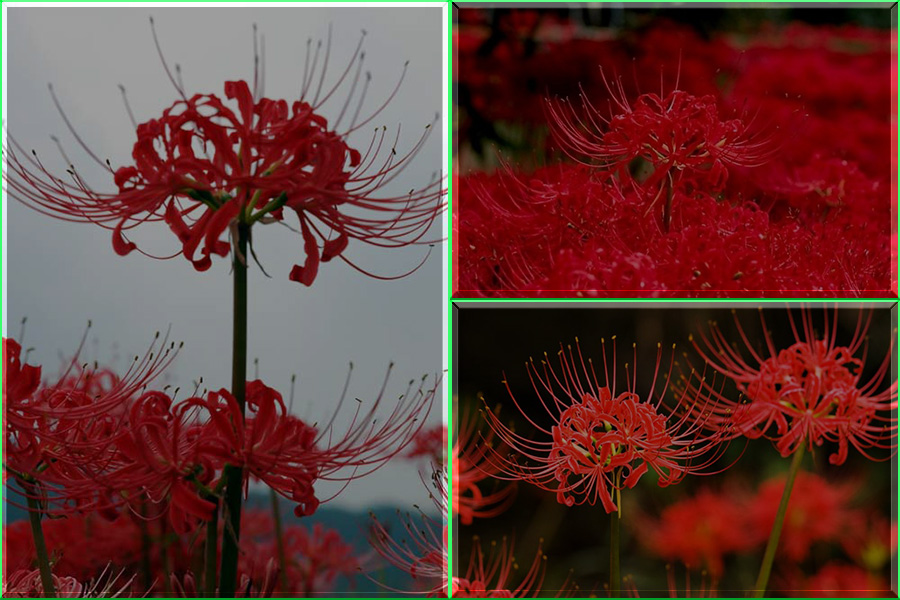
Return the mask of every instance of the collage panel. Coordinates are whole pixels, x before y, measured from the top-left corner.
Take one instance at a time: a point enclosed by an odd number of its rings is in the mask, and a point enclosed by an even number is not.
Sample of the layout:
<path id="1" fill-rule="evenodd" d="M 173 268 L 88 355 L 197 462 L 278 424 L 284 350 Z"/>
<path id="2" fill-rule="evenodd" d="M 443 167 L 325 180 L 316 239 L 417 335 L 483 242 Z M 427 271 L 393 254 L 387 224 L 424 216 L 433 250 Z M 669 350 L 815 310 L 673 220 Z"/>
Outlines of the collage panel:
<path id="1" fill-rule="evenodd" d="M 374 597 L 443 594 L 446 573 L 447 435 L 446 251 L 447 5 L 433 2 L 414 5 L 223 5 L 7 6 L 3 9 L 3 597 Z"/>
<path id="2" fill-rule="evenodd" d="M 661 297 L 897 298 L 897 78 L 897 11 L 892 3 L 598 3 L 550 4 L 458 2 L 453 11 L 454 193 L 454 297 Z"/>
<path id="3" fill-rule="evenodd" d="M 453 597 L 896 597 L 897 450 L 897 302 L 786 305 L 781 303 L 467 302 L 454 304 Z"/>

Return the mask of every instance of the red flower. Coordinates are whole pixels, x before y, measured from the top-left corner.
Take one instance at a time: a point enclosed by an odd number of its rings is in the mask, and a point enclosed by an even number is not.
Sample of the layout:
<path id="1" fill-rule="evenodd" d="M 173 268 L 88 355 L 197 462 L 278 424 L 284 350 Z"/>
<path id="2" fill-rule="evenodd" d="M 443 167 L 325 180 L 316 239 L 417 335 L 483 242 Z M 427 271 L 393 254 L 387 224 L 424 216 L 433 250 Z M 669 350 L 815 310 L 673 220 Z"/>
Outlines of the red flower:
<path id="1" fill-rule="evenodd" d="M 369 474 L 403 451 L 421 430 L 438 388 L 438 381 L 430 388 L 425 387 L 425 377 L 416 390 L 412 383 L 387 417 L 381 417 L 380 410 L 388 378 L 369 410 L 362 414 L 360 401 L 353 421 L 342 434 L 333 430 L 334 416 L 328 425 L 320 429 L 308 425 L 299 419 L 288 414 L 280 394 L 260 381 L 248 381 L 246 406 L 248 412 L 242 423 L 241 411 L 232 395 L 224 389 L 209 394 L 205 400 L 195 399 L 190 402 L 208 411 L 211 423 L 203 435 L 202 447 L 225 463 L 243 467 L 246 480 L 252 475 L 297 504 L 295 511 L 298 517 L 314 514 L 320 502 L 313 488 L 316 479 L 349 481 Z M 335 417 L 343 405 L 343 396 L 335 409 Z M 339 472 L 352 468 L 351 474 L 345 476 Z"/>
<path id="2" fill-rule="evenodd" d="M 111 230 L 113 249 L 122 256 L 138 249 L 125 233 L 148 221 L 165 221 L 182 245 L 182 253 L 199 272 L 210 268 L 212 255 L 228 256 L 230 231 L 238 225 L 248 228 L 259 222 L 282 221 L 284 207 L 296 212 L 303 238 L 305 261 L 291 270 L 290 279 L 311 286 L 321 263 L 339 257 L 366 274 L 370 274 L 342 256 L 351 238 L 374 246 L 389 247 L 434 243 L 425 236 L 444 208 L 444 191 L 440 180 L 402 195 L 383 195 L 382 190 L 407 168 L 430 134 L 431 123 L 412 149 L 400 156 L 385 127 L 377 129 L 365 154 L 347 145 L 347 135 L 369 124 L 395 96 L 404 77 L 381 107 L 364 119 L 359 117 L 370 75 L 356 100 L 362 63 L 361 42 L 333 88 L 322 88 L 331 41 L 329 37 L 321 74 L 316 72 L 318 50 L 310 73 L 305 76 L 301 99 L 292 103 L 264 98 L 254 82 L 254 90 L 244 81 L 226 81 L 223 92 L 231 107 L 214 94 L 186 95 L 181 83 L 172 82 L 181 98 L 159 117 L 136 126 L 137 138 L 132 154 L 134 164 L 114 170 L 109 164 L 100 163 L 112 175 L 118 192 L 99 192 L 88 186 L 72 165 L 66 182 L 46 169 L 36 155 L 26 154 L 15 140 L 3 150 L 5 191 L 31 208 L 63 220 L 94 223 Z M 331 127 L 319 111 L 348 81 L 352 85 L 337 120 Z M 356 105 L 350 124 L 340 127 L 352 101 Z M 85 147 L 92 159 L 97 156 Z"/>
<path id="3" fill-rule="evenodd" d="M 409 450 L 405 455 L 408 458 L 412 458 L 425 457 L 438 464 L 442 464 L 446 463 L 447 433 L 446 425 L 440 424 L 427 429 L 423 429 L 414 439 Z"/>
<path id="4" fill-rule="evenodd" d="M 668 561 L 678 561 L 690 567 L 702 567 L 707 569 L 714 580 L 718 580 L 724 573 L 724 555 L 747 551 L 755 546 L 757 541 L 746 524 L 745 516 L 747 508 L 741 498 L 734 494 L 717 493 L 709 489 L 702 489 L 697 494 L 680 500 L 664 509 L 658 519 L 648 518 L 637 519 L 639 538 L 655 555 Z"/>
<path id="5" fill-rule="evenodd" d="M 473 540 L 473 547 L 468 566 L 464 576 L 452 578 L 452 598 L 507 598 L 536 597 L 540 594 L 546 569 L 546 558 L 540 546 L 528 570 L 521 577 L 516 588 L 511 587 L 515 582 L 513 578 L 520 570 L 514 555 L 513 545 L 504 537 L 499 546 L 495 542 L 491 542 L 491 550 L 487 558 L 482 550 L 480 539 L 476 536 Z M 569 582 L 566 581 L 554 597 L 564 597 L 570 595 Z"/>
<path id="6" fill-rule="evenodd" d="M 428 597 L 447 597 L 447 557 L 448 549 L 446 473 L 436 469 L 432 477 L 436 492 L 430 492 L 429 496 L 438 510 L 439 517 L 435 518 L 418 507 L 416 516 L 398 511 L 397 516 L 402 528 L 400 535 L 393 532 L 372 513 L 370 513 L 371 522 L 369 536 L 369 542 L 375 552 L 390 564 L 409 574 L 415 580 L 424 582 L 425 592 Z M 386 588 L 398 592 L 408 593 L 410 590 L 397 590 Z"/>
<path id="7" fill-rule="evenodd" d="M 351 577 L 359 572 L 363 557 L 358 557 L 355 548 L 343 539 L 338 532 L 317 523 L 311 527 L 292 525 L 284 527 L 280 543 L 284 550 L 285 571 L 279 572 L 276 580 L 287 584 L 278 589 L 279 594 L 300 597 L 310 597 L 331 588 L 338 577 Z M 274 523 L 270 512 L 246 511 L 242 517 L 241 555 L 238 571 L 249 580 L 260 582 L 267 579 L 270 568 L 279 564 L 279 542 L 273 537 Z"/>
<path id="8" fill-rule="evenodd" d="M 614 168 L 623 178 L 628 177 L 627 165 L 638 157 L 652 165 L 654 170 L 641 185 L 650 192 L 651 208 L 665 197 L 663 221 L 667 229 L 671 218 L 672 189 L 675 181 L 687 177 L 698 180 L 710 191 L 720 191 L 728 175 L 726 167 L 746 167 L 761 166 L 773 157 L 773 148 L 770 139 L 760 131 L 755 131 L 740 119 L 720 120 L 715 96 L 696 97 L 677 88 L 665 96 L 650 93 L 639 96 L 632 106 L 620 81 L 611 84 L 603 79 L 612 100 L 608 119 L 583 92 L 580 97 L 584 116 L 579 116 L 571 103 L 547 101 L 547 116 L 555 136 L 565 152 L 574 160 L 585 164 Z"/>
<path id="9" fill-rule="evenodd" d="M 659 486 L 679 483 L 686 475 L 705 472 L 724 451 L 727 436 L 720 431 L 709 434 L 702 432 L 706 410 L 695 420 L 686 406 L 705 407 L 710 403 L 704 395 L 683 393 L 672 411 L 665 411 L 662 401 L 671 372 L 671 364 L 662 390 L 655 396 L 662 350 L 659 344 L 652 385 L 643 400 L 635 391 L 637 381 L 629 378 L 626 392 L 616 394 L 615 337 L 613 365 L 608 369 L 605 344 L 602 339 L 604 384 L 599 383 L 591 360 L 584 361 L 577 338 L 575 351 L 561 347 L 559 372 L 553 369 L 546 354 L 541 363 L 543 375 L 532 360 L 528 363 L 530 377 L 541 408 L 553 421 L 549 430 L 510 393 L 518 409 L 540 434 L 523 436 L 503 423 L 490 409 L 484 411 L 489 424 L 501 440 L 526 460 L 508 458 L 495 451 L 489 452 L 489 461 L 498 468 L 497 478 L 524 481 L 556 493 L 558 502 L 570 506 L 587 502 L 593 505 L 599 500 L 608 514 L 619 510 L 612 494 L 634 486 L 650 467 L 659 475 Z"/>
<path id="10" fill-rule="evenodd" d="M 494 447 L 494 431 L 489 429 L 485 434 L 477 430 L 478 413 L 474 412 L 470 415 L 462 415 L 458 424 L 457 438 L 453 450 L 453 490 L 452 507 L 454 515 L 458 515 L 463 525 L 471 525 L 474 518 L 486 519 L 499 515 L 511 505 L 516 492 L 515 483 L 509 482 L 486 494 L 481 491 L 478 484 L 497 475 L 500 471 L 489 459 L 489 453 L 502 450 Z"/>
<path id="11" fill-rule="evenodd" d="M 800 471 L 790 499 L 784 523 L 784 529 L 778 549 L 779 553 L 792 562 L 798 563 L 808 556 L 814 543 L 838 541 L 844 533 L 848 519 L 853 517 L 847 505 L 855 492 L 855 484 L 835 484 L 813 474 Z M 784 489 L 785 477 L 777 477 L 764 483 L 750 504 L 747 515 L 752 532 L 756 532 L 756 542 L 761 545 L 768 539 Z"/>
<path id="12" fill-rule="evenodd" d="M 750 438 L 768 437 L 783 456 L 791 455 L 802 443 L 811 448 L 830 440 L 838 443 L 838 451 L 830 455 L 829 463 L 844 464 L 850 444 L 870 460 L 886 460 L 870 455 L 867 451 L 873 448 L 896 450 L 896 433 L 897 383 L 888 378 L 895 336 L 882 363 L 867 382 L 861 378 L 867 346 L 866 339 L 871 317 L 860 310 L 854 337 L 842 344 L 837 339 L 837 309 L 830 315 L 824 310 L 824 331 L 820 335 L 815 332 L 811 310 L 804 308 L 799 329 L 792 314 L 788 313 L 795 343 L 784 349 L 776 349 L 760 309 L 760 316 L 766 351 L 758 352 L 743 328 L 735 310 L 734 319 L 740 336 L 750 355 L 748 360 L 714 322 L 694 345 L 705 361 L 735 382 L 743 397 L 738 402 L 709 389 L 718 402 L 712 409 L 714 416 L 710 422 L 731 428 L 735 432 Z"/>
<path id="13" fill-rule="evenodd" d="M 107 566 L 96 579 L 87 584 L 83 584 L 74 577 L 62 577 L 52 574 L 53 585 L 56 592 L 56 597 L 65 598 L 102 598 L 125 597 L 130 590 L 134 578 L 126 579 L 123 572 L 113 575 Z M 2 596 L 6 598 L 25 598 L 44 597 L 44 591 L 41 583 L 39 570 L 21 570 L 10 574 L 4 579 Z"/>

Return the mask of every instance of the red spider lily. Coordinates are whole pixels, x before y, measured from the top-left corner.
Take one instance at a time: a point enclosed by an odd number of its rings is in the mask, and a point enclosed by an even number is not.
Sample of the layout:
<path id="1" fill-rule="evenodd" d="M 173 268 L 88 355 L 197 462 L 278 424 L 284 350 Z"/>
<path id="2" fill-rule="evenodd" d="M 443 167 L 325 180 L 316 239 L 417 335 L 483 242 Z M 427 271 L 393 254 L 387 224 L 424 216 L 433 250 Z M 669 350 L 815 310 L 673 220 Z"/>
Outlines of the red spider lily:
<path id="1" fill-rule="evenodd" d="M 5 452 L 4 475 L 11 474 L 25 482 L 24 493 L 45 504 L 52 503 L 54 507 L 44 506 L 45 510 L 59 513 L 92 510 L 110 510 L 122 502 L 112 497 L 113 491 L 122 491 L 122 486 L 101 486 L 102 473 L 118 468 L 120 459 L 115 444 L 128 420 L 127 403 L 175 358 L 175 346 L 157 335 L 157 341 L 143 357 L 137 356 L 124 375 L 102 382 L 94 375 L 106 369 L 77 367 L 77 352 L 57 384 L 37 386 L 40 368 L 20 364 L 20 346 L 13 340 L 4 340 L 4 446 Z"/>
<path id="2" fill-rule="evenodd" d="M 280 394 L 258 381 L 249 382 L 247 389 L 248 416 L 242 422 L 241 411 L 233 396 L 225 389 L 209 394 L 206 400 L 195 399 L 192 403 L 207 410 L 210 415 L 209 429 L 204 435 L 203 447 L 226 463 L 243 467 L 246 480 L 252 475 L 267 483 L 274 490 L 297 503 L 294 514 L 305 516 L 313 514 L 320 502 L 312 488 L 316 480 L 350 481 L 371 473 L 402 452 L 421 430 L 438 388 L 438 381 L 430 388 L 425 387 L 425 377 L 416 390 L 413 381 L 385 419 L 379 414 L 391 369 L 389 369 L 381 389 L 369 410 L 362 415 L 362 401 L 359 401 L 353 420 L 342 435 L 333 430 L 334 420 L 344 404 L 345 396 L 341 397 L 331 421 L 321 429 L 311 426 L 288 414 Z M 338 472 L 348 468 L 353 469 L 351 475 L 342 475 Z"/>
<path id="3" fill-rule="evenodd" d="M 850 444 L 870 460 L 887 460 L 867 453 L 872 448 L 892 450 L 891 457 L 896 451 L 897 419 L 897 382 L 890 380 L 889 373 L 894 347 L 894 337 L 883 361 L 869 381 L 861 380 L 868 348 L 867 335 L 872 315 L 860 310 L 855 331 L 851 339 L 843 343 L 838 342 L 837 310 L 824 311 L 824 333 L 815 332 L 811 310 L 804 307 L 800 329 L 792 313 L 788 313 L 795 342 L 785 349 L 776 348 L 766 325 L 762 310 L 760 316 L 765 346 L 764 351 L 756 351 L 734 310 L 734 318 L 739 334 L 750 355 L 749 360 L 712 322 L 708 335 L 703 331 L 694 346 L 707 363 L 735 382 L 743 397 L 737 401 L 708 389 L 718 403 L 711 409 L 715 416 L 709 421 L 712 426 L 725 426 L 751 439 L 765 437 L 771 439 L 782 456 L 791 455 L 803 443 L 810 449 L 827 441 L 838 442 L 838 451 L 830 455 L 829 463 L 839 465 L 845 462 Z"/>
<path id="4" fill-rule="evenodd" d="M 343 539 L 337 531 L 316 523 L 313 527 L 291 526 L 284 528 L 281 543 L 284 549 L 285 561 L 285 571 L 279 573 L 279 579 L 287 585 L 279 589 L 280 595 L 309 597 L 330 589 L 338 577 L 353 577 L 360 569 L 365 557 L 357 557 L 355 549 Z M 261 521 L 265 526 L 264 535 L 245 540 L 246 530 L 242 531 L 241 548 L 242 552 L 238 570 L 252 580 L 262 580 L 273 562 L 278 561 L 278 542 L 271 537 L 274 527 L 269 514 L 245 513 L 244 517 Z"/>
<path id="5" fill-rule="evenodd" d="M 97 579 L 87 584 L 83 584 L 74 577 L 64 577 L 52 576 L 56 597 L 65 598 L 103 598 L 126 597 L 131 589 L 133 578 L 125 579 L 122 572 L 112 576 L 107 566 Z M 23 598 L 44 597 L 44 591 L 40 581 L 40 575 L 39 570 L 28 571 L 22 570 L 9 574 L 5 579 L 3 585 L 3 598 Z"/>
<path id="6" fill-rule="evenodd" d="M 3 584 L 3 597 L 41 597 L 45 594 L 41 583 L 39 570 L 29 571 L 21 570 L 8 575 Z M 75 598 L 82 597 L 83 585 L 73 577 L 59 577 L 52 575 L 53 583 L 58 597 L 71 597 Z"/>
<path id="7" fill-rule="evenodd" d="M 429 495 L 438 510 L 439 518 L 434 518 L 417 506 L 417 513 L 415 517 L 410 513 L 402 514 L 398 509 L 397 518 L 403 529 L 399 536 L 393 532 L 372 513 L 369 535 L 369 542 L 375 552 L 390 564 L 409 574 L 414 580 L 424 582 L 427 597 L 447 597 L 447 577 L 448 531 L 446 523 L 447 513 L 447 495 L 446 472 L 435 468 L 432 478 L 436 493 L 430 491 Z M 388 588 L 392 591 L 403 593 L 414 593 L 407 590 Z"/>
<path id="8" fill-rule="evenodd" d="M 452 589 L 450 597 L 457 598 L 503 598 L 536 597 L 540 594 L 545 574 L 547 557 L 539 547 L 534 559 L 526 573 L 522 575 L 519 584 L 513 589 L 513 577 L 520 569 L 514 555 L 513 545 L 504 537 L 499 545 L 495 542 L 491 542 L 491 550 L 487 558 L 482 550 L 480 539 L 476 535 L 473 539 L 473 549 L 464 577 L 452 577 Z M 570 589 L 567 580 L 553 597 L 565 597 L 578 588 Z"/>
<path id="9" fill-rule="evenodd" d="M 856 490 L 856 485 L 849 483 L 832 483 L 813 474 L 801 471 L 792 492 L 785 519 L 784 531 L 778 547 L 779 553 L 792 562 L 799 563 L 809 555 L 814 543 L 838 541 L 845 535 L 848 524 L 853 522 L 854 516 L 848 505 Z M 747 509 L 746 518 L 750 525 L 751 535 L 760 546 L 765 542 L 775 520 L 779 502 L 784 490 L 785 477 L 777 477 L 764 483 Z"/>
<path id="10" fill-rule="evenodd" d="M 581 102 L 584 116 L 580 117 L 570 102 L 547 101 L 548 119 L 557 140 L 570 157 L 583 164 L 614 168 L 623 177 L 627 175 L 627 165 L 638 157 L 652 164 L 655 170 L 642 184 L 652 191 L 651 209 L 667 191 L 662 222 L 667 228 L 670 220 L 674 180 L 687 176 L 698 178 L 712 191 L 721 189 L 728 175 L 726 167 L 751 167 L 763 165 L 775 155 L 771 139 L 761 130 L 755 130 L 753 119 L 746 123 L 740 119 L 720 120 L 715 96 L 696 97 L 677 88 L 668 94 L 641 94 L 632 106 L 619 79 L 612 86 L 600 71 L 611 100 L 608 119 L 582 91 Z"/>
<path id="11" fill-rule="evenodd" d="M 512 504 L 516 491 L 516 485 L 510 482 L 487 494 L 483 493 L 477 484 L 493 477 L 499 472 L 495 465 L 491 463 L 488 457 L 490 452 L 496 452 L 501 450 L 493 447 L 494 439 L 493 429 L 484 434 L 476 430 L 478 423 L 478 412 L 470 415 L 462 415 L 458 424 L 457 437 L 453 450 L 453 490 L 452 507 L 454 515 L 458 515 L 462 525 L 471 525 L 474 518 L 490 518 L 501 514 Z"/>
<path id="12" fill-rule="evenodd" d="M 331 47 L 330 30 L 320 71 L 320 41 L 311 65 L 307 56 L 301 98 L 293 103 L 263 97 L 257 71 L 252 90 L 246 81 L 226 81 L 223 92 L 231 106 L 214 94 L 187 95 L 163 59 L 163 65 L 181 99 L 164 111 L 161 117 L 138 125 L 132 165 L 115 169 L 99 160 L 76 133 L 60 107 L 62 117 L 85 152 L 111 174 L 118 192 L 103 192 L 92 189 L 71 165 L 66 180 L 53 174 L 34 153 L 26 153 L 14 139 L 4 149 L 4 190 L 27 206 L 61 220 L 94 223 L 112 231 L 112 246 L 120 256 L 138 249 L 125 233 L 148 221 L 165 221 L 182 244 L 182 253 L 199 272 L 210 268 L 212 255 L 228 256 L 228 234 L 239 225 L 248 229 L 257 222 L 282 221 L 284 207 L 297 213 L 306 259 L 291 270 L 290 279 L 311 286 L 321 263 L 338 257 L 365 274 L 381 278 L 358 267 L 342 255 L 351 239 L 382 248 L 435 243 L 424 236 L 444 209 L 442 180 L 397 196 L 384 191 L 406 169 L 429 137 L 432 123 L 408 152 L 398 155 L 399 130 L 392 141 L 386 127 L 378 128 L 364 153 L 347 145 L 348 135 L 370 124 L 396 95 L 404 76 L 381 106 L 366 118 L 360 116 L 371 75 L 358 87 L 362 70 L 362 39 L 333 88 L 322 87 Z M 337 119 L 331 126 L 319 111 L 347 85 L 351 85 Z M 350 124 L 342 128 L 341 122 L 352 113 Z"/>
<path id="13" fill-rule="evenodd" d="M 52 555 L 54 574 L 60 577 L 71 577 L 81 582 L 95 579 L 107 568 L 115 570 L 129 570 L 138 564 L 141 551 L 140 531 L 134 520 L 125 515 L 119 516 L 113 520 L 106 520 L 95 513 L 87 516 L 72 515 L 61 518 L 44 519 L 42 527 L 47 545 Z M 31 570 L 37 558 L 31 531 L 27 519 L 8 524 L 3 530 L 4 552 L 7 557 L 5 565 L 8 572 L 24 569 Z"/>
<path id="14" fill-rule="evenodd" d="M 634 486 L 650 467 L 659 475 L 659 486 L 677 484 L 688 474 L 709 473 L 709 469 L 725 450 L 729 436 L 720 431 L 704 433 L 704 419 L 711 413 L 705 409 L 694 419 L 687 406 L 709 406 L 707 395 L 682 393 L 676 405 L 668 412 L 662 403 L 674 361 L 673 356 L 662 390 L 654 396 L 663 351 L 659 344 L 652 383 L 644 400 L 637 393 L 637 374 L 627 382 L 628 391 L 616 394 L 615 337 L 612 369 L 608 368 L 605 343 L 602 339 L 604 384 L 599 383 L 592 360 L 584 361 L 577 337 L 575 350 L 561 347 L 559 372 L 553 369 L 546 354 L 541 362 L 543 375 L 531 359 L 527 364 L 530 378 L 542 409 L 553 420 L 550 429 L 541 424 L 530 408 L 521 404 L 506 384 L 517 408 L 540 434 L 524 436 L 503 424 L 493 411 L 484 410 L 487 421 L 500 440 L 525 459 L 524 463 L 513 455 L 506 457 L 493 450 L 486 458 L 498 469 L 497 478 L 524 481 L 556 493 L 558 502 L 570 506 L 587 502 L 593 505 L 599 500 L 608 514 L 619 510 L 612 494 Z"/>
<path id="15" fill-rule="evenodd" d="M 714 580 L 720 579 L 724 571 L 724 557 L 728 554 L 745 552 L 757 546 L 755 531 L 751 529 L 745 517 L 748 507 L 741 496 L 731 493 L 718 493 L 708 489 L 703 489 L 697 494 L 679 501 L 665 508 L 657 520 L 647 516 L 634 520 L 640 534 L 639 539 L 655 555 L 668 561 L 676 561 L 695 567 L 706 567 Z"/>

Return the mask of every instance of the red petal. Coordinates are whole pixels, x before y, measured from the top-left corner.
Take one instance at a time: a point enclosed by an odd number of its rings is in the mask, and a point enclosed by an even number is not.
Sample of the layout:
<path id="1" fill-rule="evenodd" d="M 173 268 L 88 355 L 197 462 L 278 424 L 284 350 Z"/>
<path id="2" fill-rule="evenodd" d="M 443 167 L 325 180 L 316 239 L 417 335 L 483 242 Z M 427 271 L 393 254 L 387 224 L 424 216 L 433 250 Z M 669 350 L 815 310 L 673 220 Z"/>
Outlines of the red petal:
<path id="1" fill-rule="evenodd" d="M 349 239 L 345 233 L 342 232 L 337 238 L 325 242 L 322 252 L 321 261 L 326 262 L 339 255 L 346 249 Z"/>
<path id="2" fill-rule="evenodd" d="M 123 218 L 116 227 L 113 232 L 112 241 L 113 248 L 116 253 L 121 256 L 124 256 L 136 249 L 136 245 L 125 238 L 122 233 L 122 228 L 125 222 Z"/>
<path id="3" fill-rule="evenodd" d="M 304 242 L 304 248 L 306 255 L 304 266 L 294 265 L 289 277 L 290 280 L 299 282 L 307 286 L 311 285 L 316 277 L 320 260 L 319 251 L 316 240 L 305 219 L 301 218 L 301 225 Z"/>

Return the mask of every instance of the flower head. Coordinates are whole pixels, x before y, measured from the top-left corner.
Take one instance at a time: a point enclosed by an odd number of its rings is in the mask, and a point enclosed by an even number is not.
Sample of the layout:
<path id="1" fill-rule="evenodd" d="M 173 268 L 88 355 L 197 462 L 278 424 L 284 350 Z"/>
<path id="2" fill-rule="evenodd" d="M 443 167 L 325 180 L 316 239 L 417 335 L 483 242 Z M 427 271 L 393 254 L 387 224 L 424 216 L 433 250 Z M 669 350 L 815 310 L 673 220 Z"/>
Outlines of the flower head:
<path id="1" fill-rule="evenodd" d="M 534 410 L 521 403 L 510 393 L 518 409 L 537 431 L 537 435 L 524 436 L 505 425 L 493 411 L 485 410 L 486 419 L 499 438 L 525 460 L 492 452 L 488 460 L 498 468 L 497 478 L 524 481 L 556 493 L 558 501 L 568 506 L 599 501 L 608 513 L 619 510 L 613 498 L 621 489 L 633 487 L 651 467 L 658 475 L 661 487 L 678 483 L 689 473 L 704 473 L 724 451 L 726 437 L 722 432 L 703 433 L 703 423 L 710 411 L 704 409 L 710 401 L 702 394 L 681 394 L 676 406 L 668 411 L 662 402 L 671 372 L 672 362 L 662 390 L 655 396 L 662 351 L 659 344 L 652 383 L 646 396 L 638 396 L 636 374 L 628 379 L 628 391 L 616 393 L 615 337 L 613 339 L 613 365 L 608 369 L 605 341 L 601 339 L 604 381 L 599 382 L 592 359 L 584 361 L 577 338 L 575 349 L 562 347 L 559 352 L 559 371 L 553 368 L 546 353 L 539 370 L 532 359 L 526 364 L 541 408 L 551 420 L 552 426 L 543 425 Z M 701 408 L 695 418 L 688 406 Z"/>
<path id="2" fill-rule="evenodd" d="M 363 62 L 362 41 L 332 87 L 323 86 L 331 44 L 330 30 L 324 52 L 320 41 L 311 64 L 308 55 L 300 99 L 293 102 L 265 98 L 257 71 L 252 89 L 245 80 L 225 82 L 223 99 L 214 94 L 187 95 L 180 78 L 173 77 L 164 59 L 163 64 L 180 98 L 159 117 L 135 126 L 137 138 L 132 153 L 133 163 L 116 169 L 88 149 L 73 129 L 77 141 L 111 176 L 118 191 L 104 192 L 91 188 L 72 165 L 65 179 L 52 174 L 35 153 L 26 153 L 14 139 L 4 149 L 4 191 L 31 208 L 63 220 L 94 223 L 112 231 L 112 248 L 122 256 L 139 249 L 127 232 L 147 222 L 164 221 L 182 244 L 181 253 L 199 272 L 210 268 L 213 256 L 227 256 L 232 248 L 229 239 L 238 227 L 248 230 L 256 223 L 283 222 L 285 208 L 297 214 L 305 261 L 293 267 L 289 278 L 309 286 L 315 280 L 320 263 L 339 257 L 364 273 L 368 273 L 342 256 L 351 239 L 382 248 L 434 243 L 425 236 L 444 208 L 442 180 L 399 194 L 386 192 L 392 182 L 405 170 L 429 137 L 432 122 L 409 151 L 398 154 L 399 130 L 394 138 L 384 126 L 376 128 L 371 143 L 364 152 L 350 146 L 348 135 L 370 124 L 397 94 L 403 75 L 386 101 L 369 116 L 360 116 L 371 76 L 368 72 L 360 86 Z M 321 112 L 324 105 L 350 85 L 339 115 L 331 125 Z M 72 128 L 54 93 L 53 97 L 67 125 Z M 235 245 L 236 260 L 247 261 Z"/>
<path id="3" fill-rule="evenodd" d="M 734 432 L 752 439 L 762 437 L 771 439 L 782 456 L 789 456 L 802 444 L 812 447 L 830 441 L 839 443 L 837 451 L 829 456 L 829 463 L 840 465 L 845 462 L 851 445 L 868 458 L 876 460 L 868 451 L 874 448 L 896 451 L 897 418 L 897 382 L 888 378 L 894 347 L 894 334 L 887 354 L 868 382 L 862 378 L 868 346 L 867 334 L 872 317 L 871 311 L 860 311 L 853 337 L 848 340 L 838 341 L 838 310 L 824 311 L 824 331 L 816 332 L 811 309 L 803 308 L 799 327 L 793 314 L 788 313 L 794 342 L 783 348 L 776 347 L 760 310 L 764 349 L 758 352 L 733 310 L 736 327 L 747 352 L 742 352 L 714 323 L 694 341 L 695 348 L 710 365 L 735 382 L 743 397 L 736 401 L 706 388 L 719 401 L 713 409 L 710 425 L 730 427 Z"/>
<path id="4" fill-rule="evenodd" d="M 429 387 L 424 376 L 416 388 L 416 381 L 410 381 L 406 391 L 387 415 L 382 412 L 390 369 L 374 401 L 364 413 L 359 398 L 352 421 L 343 433 L 335 429 L 334 422 L 347 396 L 341 396 L 330 421 L 323 426 L 311 425 L 289 414 L 281 395 L 258 380 L 248 382 L 246 404 L 249 413 L 243 418 L 237 402 L 227 390 L 209 393 L 205 399 L 192 399 L 190 403 L 206 411 L 210 418 L 202 434 L 201 447 L 224 463 L 242 466 L 246 483 L 252 475 L 295 503 L 296 516 L 307 516 L 314 513 L 322 500 L 315 495 L 314 484 L 318 479 L 347 482 L 370 474 L 404 451 L 421 430 L 437 392 L 439 380 Z"/>
<path id="5" fill-rule="evenodd" d="M 641 184 L 648 189 L 655 189 L 668 178 L 670 191 L 673 180 L 685 177 L 698 178 L 708 187 L 720 189 L 727 177 L 727 168 L 737 166 L 750 167 L 762 165 L 772 157 L 773 149 L 770 138 L 754 127 L 753 120 L 732 119 L 724 120 L 720 118 L 716 98 L 710 95 L 698 97 L 676 88 L 667 94 L 645 93 L 630 104 L 620 79 L 612 84 L 604 77 L 604 82 L 611 98 L 608 118 L 581 92 L 582 117 L 569 101 L 547 101 L 548 119 L 563 150 L 573 159 L 584 164 L 615 168 L 623 175 L 627 174 L 627 166 L 638 157 L 653 166 L 652 172 Z M 654 204 L 661 194 L 656 193 Z"/>

